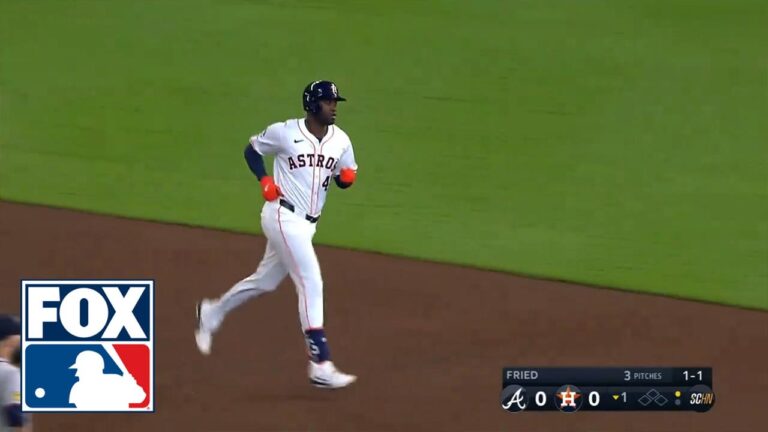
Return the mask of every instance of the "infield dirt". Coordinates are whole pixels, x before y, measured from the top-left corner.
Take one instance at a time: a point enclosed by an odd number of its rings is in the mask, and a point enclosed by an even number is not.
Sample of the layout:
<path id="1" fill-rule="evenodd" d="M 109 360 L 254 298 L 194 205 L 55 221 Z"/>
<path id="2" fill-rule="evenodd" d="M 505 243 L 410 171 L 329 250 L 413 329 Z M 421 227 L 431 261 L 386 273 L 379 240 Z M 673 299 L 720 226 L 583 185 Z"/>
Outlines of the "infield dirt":
<path id="1" fill-rule="evenodd" d="M 153 278 L 156 282 L 155 314 L 156 350 L 156 412 L 152 414 L 35 414 L 34 431 L 123 431 L 402 430 L 621 431 L 761 431 L 760 405 L 768 388 L 768 313 L 521 277 L 512 275 L 317 246 L 325 282 L 326 324 L 333 356 L 342 369 L 359 375 L 359 381 L 347 390 L 325 391 L 308 386 L 303 338 L 300 333 L 293 285 L 287 279 L 278 290 L 245 305 L 231 314 L 215 339 L 211 357 L 200 356 L 193 340 L 195 302 L 204 296 L 216 296 L 257 267 L 266 243 L 262 237 L 88 214 L 65 210 L 0 202 L 0 311 L 18 313 L 20 278 Z M 717 403 L 709 413 L 506 413 L 499 405 L 502 366 L 712 366 Z"/>

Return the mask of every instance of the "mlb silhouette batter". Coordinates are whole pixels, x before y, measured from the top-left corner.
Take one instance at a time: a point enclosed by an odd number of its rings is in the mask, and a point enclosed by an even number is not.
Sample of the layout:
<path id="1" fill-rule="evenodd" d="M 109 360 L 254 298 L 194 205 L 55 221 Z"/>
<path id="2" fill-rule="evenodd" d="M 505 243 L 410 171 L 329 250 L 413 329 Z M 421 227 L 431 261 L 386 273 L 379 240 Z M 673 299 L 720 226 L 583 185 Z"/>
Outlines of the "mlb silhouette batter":
<path id="1" fill-rule="evenodd" d="M 126 376 L 111 374 L 104 374 L 104 361 L 101 355 L 96 352 L 87 350 L 79 353 L 74 364 L 69 368 L 77 370 L 76 375 L 79 379 L 70 390 L 69 402 L 73 404 L 79 409 L 94 410 L 123 410 L 128 409 L 130 403 L 139 403 L 145 400 L 146 394 L 131 375 Z"/>

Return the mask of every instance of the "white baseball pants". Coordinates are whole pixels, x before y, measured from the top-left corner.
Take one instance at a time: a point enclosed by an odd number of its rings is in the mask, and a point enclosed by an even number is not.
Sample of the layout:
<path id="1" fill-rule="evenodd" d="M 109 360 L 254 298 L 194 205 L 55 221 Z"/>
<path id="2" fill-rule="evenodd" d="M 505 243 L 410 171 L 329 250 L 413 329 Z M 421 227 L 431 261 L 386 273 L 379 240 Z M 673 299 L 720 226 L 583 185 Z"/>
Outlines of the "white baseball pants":
<path id="1" fill-rule="evenodd" d="M 320 267 L 312 242 L 316 229 L 316 224 L 308 221 L 302 215 L 294 213 L 275 202 L 265 202 L 261 214 L 261 225 L 267 240 L 267 244 L 264 256 L 255 273 L 238 282 L 222 295 L 211 310 L 214 322 L 221 322 L 229 312 L 245 302 L 262 294 L 276 289 L 286 276 L 290 276 L 296 288 L 298 299 L 298 309 L 302 331 L 323 328 L 323 284 Z"/>

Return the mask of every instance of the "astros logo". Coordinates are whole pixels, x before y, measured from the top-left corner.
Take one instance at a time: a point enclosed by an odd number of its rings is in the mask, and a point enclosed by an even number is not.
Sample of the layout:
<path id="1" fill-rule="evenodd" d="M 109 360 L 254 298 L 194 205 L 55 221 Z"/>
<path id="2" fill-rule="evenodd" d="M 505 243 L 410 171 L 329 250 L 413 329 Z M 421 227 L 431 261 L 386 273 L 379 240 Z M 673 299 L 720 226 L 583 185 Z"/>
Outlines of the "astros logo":
<path id="1" fill-rule="evenodd" d="M 23 412 L 154 412 L 154 282 L 149 280 L 25 280 L 21 282 L 22 311 L 21 401 Z"/>
<path id="2" fill-rule="evenodd" d="M 578 387 L 571 385 L 562 386 L 557 390 L 556 395 L 562 402 L 558 405 L 558 409 L 563 412 L 575 412 L 581 407 L 582 401 L 581 397 L 582 395 Z"/>

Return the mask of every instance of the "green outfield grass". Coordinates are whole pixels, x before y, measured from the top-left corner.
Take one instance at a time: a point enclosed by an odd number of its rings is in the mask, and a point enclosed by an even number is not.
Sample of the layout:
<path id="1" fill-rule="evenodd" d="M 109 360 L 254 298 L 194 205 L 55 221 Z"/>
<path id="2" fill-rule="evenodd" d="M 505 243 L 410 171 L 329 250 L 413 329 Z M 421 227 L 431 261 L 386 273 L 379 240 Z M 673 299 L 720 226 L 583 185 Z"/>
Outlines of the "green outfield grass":
<path id="1" fill-rule="evenodd" d="M 301 116 L 300 91 L 313 79 L 334 79 L 350 101 L 341 107 L 339 123 L 351 135 L 360 166 L 359 183 L 348 191 L 332 190 L 316 239 L 321 243 L 753 307 L 768 308 L 768 30 L 768 6 L 764 0 L 548 1 L 199 1 L 53 1 L 3 0 L 0 4 L 0 198 L 258 233 L 261 196 L 241 154 L 247 139 L 271 122 Z"/>

